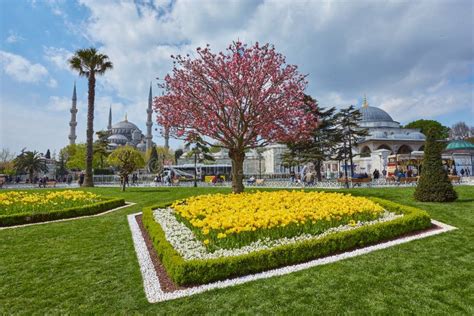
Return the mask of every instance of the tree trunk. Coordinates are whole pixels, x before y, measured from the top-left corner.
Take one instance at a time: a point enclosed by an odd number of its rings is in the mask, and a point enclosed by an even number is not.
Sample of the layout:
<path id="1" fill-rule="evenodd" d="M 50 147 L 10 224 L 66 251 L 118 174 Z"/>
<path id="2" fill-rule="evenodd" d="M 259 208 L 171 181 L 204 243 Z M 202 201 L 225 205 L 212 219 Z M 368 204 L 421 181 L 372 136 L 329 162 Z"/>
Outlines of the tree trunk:
<path id="1" fill-rule="evenodd" d="M 197 154 L 195 151 L 194 156 L 194 187 L 197 187 Z"/>
<path id="2" fill-rule="evenodd" d="M 349 131 L 349 137 L 348 141 L 349 149 L 350 168 L 350 176 L 353 177 L 354 173 L 353 166 L 353 162 L 352 147 L 351 138 L 351 134 Z"/>
<path id="3" fill-rule="evenodd" d="M 321 166 L 321 160 L 317 159 L 315 162 L 315 166 L 316 170 L 317 179 L 319 182 L 322 181 Z"/>
<path id="4" fill-rule="evenodd" d="M 88 79 L 88 104 L 87 123 L 86 144 L 87 148 L 86 155 L 86 169 L 85 176 L 84 187 L 94 187 L 92 170 L 93 156 L 93 131 L 94 111 L 95 89 L 95 75 L 92 71 Z"/>
<path id="5" fill-rule="evenodd" d="M 232 161 L 232 187 L 233 193 L 241 193 L 244 191 L 243 180 L 243 163 L 245 158 L 245 154 L 244 150 L 236 149 L 229 149 L 229 156 Z"/>
<path id="6" fill-rule="evenodd" d="M 123 179 L 122 182 L 122 192 L 124 192 L 126 188 L 126 176 L 128 175 L 125 175 L 121 178 Z"/>

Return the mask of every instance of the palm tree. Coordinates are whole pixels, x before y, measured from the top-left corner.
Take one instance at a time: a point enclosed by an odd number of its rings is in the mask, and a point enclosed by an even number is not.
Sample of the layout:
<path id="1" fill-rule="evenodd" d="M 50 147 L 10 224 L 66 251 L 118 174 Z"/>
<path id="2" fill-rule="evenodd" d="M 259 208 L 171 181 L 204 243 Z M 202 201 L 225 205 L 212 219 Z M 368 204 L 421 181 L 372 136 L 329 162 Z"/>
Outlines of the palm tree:
<path id="1" fill-rule="evenodd" d="M 81 49 L 76 51 L 74 56 L 69 59 L 69 64 L 72 70 L 74 70 L 78 72 L 80 76 L 88 77 L 88 103 L 87 126 L 87 136 L 86 141 L 87 145 L 86 158 L 86 169 L 84 186 L 89 187 L 93 186 L 92 166 L 93 158 L 93 128 L 94 112 L 95 90 L 96 75 L 103 75 L 108 70 L 113 68 L 113 65 L 108 56 L 100 53 L 94 48 L 90 48 L 86 49 Z"/>
<path id="2" fill-rule="evenodd" d="M 48 170 L 45 160 L 38 152 L 34 151 L 25 151 L 23 150 L 20 155 L 17 156 L 14 160 L 14 165 L 17 172 L 23 172 L 29 174 L 30 183 L 33 183 L 33 178 L 35 173 L 40 172 L 47 172 Z"/>

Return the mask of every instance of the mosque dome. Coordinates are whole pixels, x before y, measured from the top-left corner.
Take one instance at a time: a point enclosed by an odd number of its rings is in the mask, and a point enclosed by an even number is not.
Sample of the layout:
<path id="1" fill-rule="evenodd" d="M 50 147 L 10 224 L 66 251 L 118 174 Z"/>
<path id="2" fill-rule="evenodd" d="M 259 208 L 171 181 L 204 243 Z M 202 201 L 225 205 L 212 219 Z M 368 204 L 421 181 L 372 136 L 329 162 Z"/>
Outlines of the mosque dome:
<path id="1" fill-rule="evenodd" d="M 362 121 L 365 122 L 392 122 L 394 121 L 388 113 L 381 109 L 376 107 L 367 106 L 361 108 L 360 111 L 362 115 Z"/>
<path id="2" fill-rule="evenodd" d="M 113 134 L 107 138 L 110 143 L 123 144 L 127 143 L 128 142 L 128 138 L 126 136 L 119 134 Z"/>
<path id="3" fill-rule="evenodd" d="M 474 144 L 464 140 L 453 140 L 447 145 L 446 150 L 450 151 L 465 150 L 474 151 Z"/>
<path id="4" fill-rule="evenodd" d="M 137 145 L 137 149 L 141 151 L 146 151 L 146 144 L 143 142 L 142 142 Z"/>
<path id="5" fill-rule="evenodd" d="M 126 132 L 130 133 L 134 130 L 139 130 L 139 129 L 136 125 L 132 123 L 127 120 L 124 120 L 113 125 L 112 128 L 112 132 L 113 134 L 128 133 Z"/>
<path id="6" fill-rule="evenodd" d="M 377 107 L 373 107 L 368 105 L 367 99 L 364 97 L 363 105 L 359 110 L 361 114 L 360 126 L 364 128 L 383 127 L 400 128 L 400 124 L 392 119 L 392 117 L 385 111 Z"/>
<path id="7" fill-rule="evenodd" d="M 403 139 L 407 139 L 409 138 L 407 134 L 401 133 L 396 133 L 389 135 L 389 137 L 387 138 L 400 140 Z"/>
<path id="8" fill-rule="evenodd" d="M 409 138 L 412 139 L 421 140 L 425 140 L 426 138 L 424 134 L 420 132 L 412 132 L 408 134 Z"/>
<path id="9" fill-rule="evenodd" d="M 381 131 L 375 131 L 370 133 L 370 138 L 375 139 L 382 139 L 387 138 L 387 137 L 386 133 L 385 133 Z"/>

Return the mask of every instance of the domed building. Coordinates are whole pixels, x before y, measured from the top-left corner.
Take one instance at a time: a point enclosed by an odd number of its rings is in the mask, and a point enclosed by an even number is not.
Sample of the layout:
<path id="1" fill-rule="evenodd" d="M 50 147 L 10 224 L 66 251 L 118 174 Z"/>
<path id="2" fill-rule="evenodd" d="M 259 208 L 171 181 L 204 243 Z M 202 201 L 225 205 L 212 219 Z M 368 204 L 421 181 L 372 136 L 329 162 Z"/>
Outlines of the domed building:
<path id="1" fill-rule="evenodd" d="M 362 115 L 362 119 L 360 123 L 360 127 L 368 129 L 369 135 L 359 141 L 355 152 L 364 156 L 368 156 L 374 151 L 381 149 L 389 150 L 391 154 L 408 154 L 414 151 L 418 151 L 423 150 L 425 135 L 420 132 L 420 129 L 413 129 L 401 128 L 400 123 L 393 120 L 389 114 L 380 108 L 369 106 L 365 97 L 364 102 L 360 111 Z"/>
<path id="2" fill-rule="evenodd" d="M 128 121 L 127 117 L 126 115 L 124 120 L 112 125 L 112 109 L 110 106 L 109 113 L 107 131 L 109 135 L 107 139 L 109 143 L 107 148 L 110 150 L 114 150 L 120 146 L 124 146 L 127 145 L 132 146 L 143 152 L 144 152 L 156 145 L 152 142 L 152 112 L 153 114 L 152 105 L 152 88 L 150 84 L 148 100 L 146 127 L 147 127 L 146 135 L 144 135 L 140 129 L 133 123 Z M 77 125 L 76 118 L 77 110 L 76 103 L 77 105 L 76 87 L 74 83 L 74 87 L 72 100 L 71 115 L 69 141 L 70 145 L 75 144 L 76 137 L 76 129 Z M 165 141 L 166 147 L 168 141 L 166 138 Z"/>
<path id="3" fill-rule="evenodd" d="M 127 145 L 135 147 L 141 151 L 146 151 L 146 137 L 138 127 L 133 123 L 128 121 L 127 116 L 125 116 L 125 120 L 117 123 L 111 126 L 111 121 L 112 113 L 110 108 L 109 115 L 109 122 L 108 131 L 110 136 L 107 139 L 109 143 L 109 149 L 112 150 L 116 149 L 118 146 L 122 146 Z"/>
<path id="4" fill-rule="evenodd" d="M 465 140 L 451 140 L 447 145 L 443 153 L 443 156 L 447 156 L 451 158 L 454 162 L 456 171 L 458 175 L 472 176 L 474 172 L 474 144 L 471 143 Z"/>

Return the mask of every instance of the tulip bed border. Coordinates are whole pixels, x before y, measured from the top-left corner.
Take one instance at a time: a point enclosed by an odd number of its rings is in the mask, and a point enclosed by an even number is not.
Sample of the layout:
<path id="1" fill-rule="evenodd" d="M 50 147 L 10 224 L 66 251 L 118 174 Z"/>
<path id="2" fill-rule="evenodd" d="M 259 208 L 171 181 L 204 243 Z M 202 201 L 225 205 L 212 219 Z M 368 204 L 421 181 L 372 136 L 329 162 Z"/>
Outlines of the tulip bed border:
<path id="1" fill-rule="evenodd" d="M 98 214 L 115 208 L 123 206 L 126 204 L 124 198 L 102 198 L 102 201 L 96 202 L 91 204 L 69 208 L 61 210 L 53 210 L 49 212 L 46 211 L 41 213 L 29 213 L 29 212 L 5 215 L 0 215 L 0 227 L 6 227 L 36 223 L 47 222 L 78 217 Z"/>
<path id="2" fill-rule="evenodd" d="M 405 234 L 423 230 L 432 226 L 431 220 L 427 212 L 413 207 L 401 205 L 390 201 L 376 198 L 369 198 L 391 212 L 405 215 L 390 221 L 366 226 L 351 230 L 330 234 L 322 238 L 309 240 L 292 244 L 279 246 L 271 249 L 258 251 L 240 256 L 211 259 L 184 260 L 166 239 L 165 234 L 160 225 L 154 220 L 153 209 L 166 207 L 166 205 L 144 208 L 142 221 L 152 241 L 154 249 L 172 281 L 178 285 L 198 285 L 278 268 L 294 264 L 298 264 L 339 252 L 367 246 L 398 237 Z"/>

